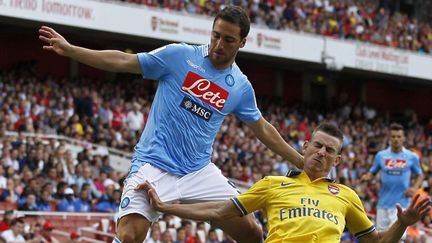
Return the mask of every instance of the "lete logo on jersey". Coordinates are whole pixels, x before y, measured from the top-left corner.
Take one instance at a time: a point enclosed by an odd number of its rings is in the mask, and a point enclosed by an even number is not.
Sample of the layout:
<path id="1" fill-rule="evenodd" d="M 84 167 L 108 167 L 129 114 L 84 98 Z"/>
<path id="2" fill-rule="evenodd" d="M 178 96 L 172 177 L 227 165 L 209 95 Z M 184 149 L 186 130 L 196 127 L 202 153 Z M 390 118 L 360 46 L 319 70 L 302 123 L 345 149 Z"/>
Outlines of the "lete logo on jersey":
<path id="1" fill-rule="evenodd" d="M 386 159 L 385 162 L 385 168 L 392 169 L 402 169 L 406 168 L 406 160 L 394 159 Z"/>
<path id="2" fill-rule="evenodd" d="M 223 109 L 229 94 L 227 91 L 209 80 L 204 78 L 197 74 L 190 71 L 187 75 L 182 87 L 182 90 L 187 93 L 200 99 L 211 106 L 220 111 Z"/>

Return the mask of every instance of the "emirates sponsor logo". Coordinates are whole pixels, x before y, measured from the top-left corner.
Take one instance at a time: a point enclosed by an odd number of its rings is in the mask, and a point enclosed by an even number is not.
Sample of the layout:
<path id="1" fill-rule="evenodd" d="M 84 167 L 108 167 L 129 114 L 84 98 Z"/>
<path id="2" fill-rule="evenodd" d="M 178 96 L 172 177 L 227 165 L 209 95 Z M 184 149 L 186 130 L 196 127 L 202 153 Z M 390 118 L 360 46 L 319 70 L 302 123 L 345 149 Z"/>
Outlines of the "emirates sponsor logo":
<path id="1" fill-rule="evenodd" d="M 330 184 L 329 186 L 328 184 L 328 189 L 331 194 L 336 195 L 340 192 L 340 190 L 337 186 Z"/>
<path id="2" fill-rule="evenodd" d="M 198 98 L 216 109 L 220 111 L 223 109 L 229 94 L 227 91 L 209 80 L 204 78 L 197 74 L 190 71 L 187 75 L 182 87 L 182 90 L 188 94 Z"/>
<path id="3" fill-rule="evenodd" d="M 406 168 L 406 160 L 394 159 L 386 159 L 385 162 L 385 168 L 392 169 L 402 169 Z"/>

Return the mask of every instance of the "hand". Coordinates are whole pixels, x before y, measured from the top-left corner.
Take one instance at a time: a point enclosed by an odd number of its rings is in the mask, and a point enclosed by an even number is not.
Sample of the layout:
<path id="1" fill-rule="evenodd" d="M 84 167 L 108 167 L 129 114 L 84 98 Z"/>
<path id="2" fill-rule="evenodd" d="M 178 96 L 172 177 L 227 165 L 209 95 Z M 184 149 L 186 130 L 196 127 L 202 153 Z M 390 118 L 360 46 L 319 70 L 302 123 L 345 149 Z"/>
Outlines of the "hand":
<path id="1" fill-rule="evenodd" d="M 362 175 L 360 179 L 360 182 L 367 182 L 371 180 L 371 177 L 369 173 L 365 173 L 367 174 Z"/>
<path id="2" fill-rule="evenodd" d="M 410 205 L 406 210 L 402 210 L 401 206 L 398 204 L 396 205 L 397 209 L 397 216 L 401 223 L 406 226 L 409 226 L 414 224 L 424 216 L 429 213 L 430 209 L 431 209 L 432 203 L 429 197 L 426 198 L 422 200 L 417 203 L 418 200 L 420 196 L 418 193 L 413 199 Z"/>
<path id="3" fill-rule="evenodd" d="M 71 44 L 67 42 L 65 38 L 58 33 L 53 29 L 49 27 L 45 26 L 42 26 L 39 30 L 39 39 L 46 43 L 43 47 L 44 50 L 53 51 L 60 55 L 64 56 L 66 55 L 66 51 L 71 47 Z"/>
<path id="4" fill-rule="evenodd" d="M 138 191 L 141 190 L 142 190 L 146 191 L 149 198 L 150 203 L 155 210 L 159 211 L 163 211 L 163 207 L 165 206 L 165 203 L 162 202 L 156 192 L 153 186 L 147 181 L 145 181 L 145 183 L 140 184 L 134 189 Z"/>

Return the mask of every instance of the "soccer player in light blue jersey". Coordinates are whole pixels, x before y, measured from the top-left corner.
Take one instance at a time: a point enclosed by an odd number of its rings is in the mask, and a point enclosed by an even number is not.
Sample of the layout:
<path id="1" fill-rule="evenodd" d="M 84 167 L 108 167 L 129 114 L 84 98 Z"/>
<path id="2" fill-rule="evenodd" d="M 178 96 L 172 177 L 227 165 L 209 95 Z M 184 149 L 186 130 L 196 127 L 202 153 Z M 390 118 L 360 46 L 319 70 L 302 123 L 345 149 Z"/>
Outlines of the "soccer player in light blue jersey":
<path id="1" fill-rule="evenodd" d="M 370 171 L 361 178 L 364 181 L 368 181 L 380 171 L 381 177 L 381 188 L 379 194 L 377 209 L 377 216 L 376 225 L 378 230 L 384 230 L 389 228 L 391 224 L 397 220 L 397 211 L 396 204 L 400 204 L 404 209 L 409 206 L 410 199 L 421 185 L 424 178 L 418 156 L 413 152 L 403 147 L 405 139 L 403 126 L 394 122 L 390 126 L 390 147 L 377 153 Z M 414 176 L 414 182 L 411 186 L 411 177 Z"/>
<path id="2" fill-rule="evenodd" d="M 87 49 L 69 44 L 63 37 L 50 27 L 42 26 L 39 31 L 41 40 L 46 43 L 42 48 L 73 59 L 90 66 L 108 71 L 142 74 L 145 79 L 160 80 L 146 127 L 135 149 L 128 177 L 125 182 L 119 213 L 118 230 L 118 238 L 114 242 L 143 242 L 151 222 L 155 222 L 161 215 L 150 206 L 146 193 L 135 190 L 137 186 L 147 180 L 153 184 L 162 201 L 171 202 L 179 200 L 183 202 L 216 201 L 226 200 L 238 194 L 237 190 L 232 186 L 211 161 L 212 147 L 215 137 L 226 115 L 233 113 L 249 126 L 259 140 L 276 153 L 300 167 L 303 163 L 303 157 L 285 142 L 275 128 L 264 119 L 257 107 L 253 87 L 234 61 L 239 49 L 245 46 L 250 23 L 246 12 L 239 7 L 229 6 L 222 10 L 214 19 L 209 45 L 171 44 L 147 53 L 131 54 L 111 50 L 99 51 Z M 214 226 L 222 229 L 239 242 L 259 242 L 262 238 L 262 232 L 252 215 L 244 217 L 211 222 Z"/>

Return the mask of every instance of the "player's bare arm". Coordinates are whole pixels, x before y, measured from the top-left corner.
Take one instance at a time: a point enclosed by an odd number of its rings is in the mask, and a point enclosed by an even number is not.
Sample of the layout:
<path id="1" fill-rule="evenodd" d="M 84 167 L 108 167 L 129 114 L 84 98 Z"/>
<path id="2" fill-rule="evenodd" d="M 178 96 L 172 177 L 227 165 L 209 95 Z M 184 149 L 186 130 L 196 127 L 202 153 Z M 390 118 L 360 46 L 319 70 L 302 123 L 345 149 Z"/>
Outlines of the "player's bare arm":
<path id="1" fill-rule="evenodd" d="M 262 142 L 269 148 L 276 153 L 280 155 L 285 159 L 295 164 L 298 168 L 303 168 L 303 156 L 299 153 L 287 143 L 284 140 L 274 126 L 272 125 L 262 117 L 256 122 L 246 124 L 253 130 L 256 137 Z"/>
<path id="2" fill-rule="evenodd" d="M 137 186 L 136 190 L 144 190 L 147 194 L 149 198 L 151 204 L 154 209 L 161 212 L 175 215 L 179 217 L 184 218 L 201 221 L 219 221 L 224 220 L 235 217 L 241 216 L 240 212 L 230 200 L 221 201 L 215 202 L 211 202 L 188 204 L 171 204 L 162 202 L 156 192 L 152 185 L 147 181 L 146 182 Z"/>
<path id="3" fill-rule="evenodd" d="M 407 227 L 414 224 L 424 216 L 430 212 L 432 204 L 430 198 L 426 198 L 418 202 L 419 196 L 420 195 L 416 195 L 407 209 L 403 210 L 400 205 L 397 205 L 397 213 L 398 219 L 388 230 L 376 232 L 376 231 L 373 232 L 360 238 L 360 242 L 365 243 L 375 242 L 384 243 L 398 242 L 404 233 Z"/>
<path id="4" fill-rule="evenodd" d="M 59 55 L 68 57 L 77 61 L 98 69 L 113 72 L 123 72 L 141 74 L 141 71 L 137 56 L 136 54 L 131 54 L 115 50 L 103 50 L 101 51 L 88 49 L 70 44 L 64 37 L 51 28 L 43 25 L 39 30 L 39 39 L 44 42 L 43 50 L 55 52 Z"/>
<path id="5" fill-rule="evenodd" d="M 415 176 L 414 181 L 412 187 L 408 188 L 406 192 L 405 193 L 406 196 L 411 197 L 413 196 L 420 187 L 424 179 L 424 174 L 420 174 Z"/>

